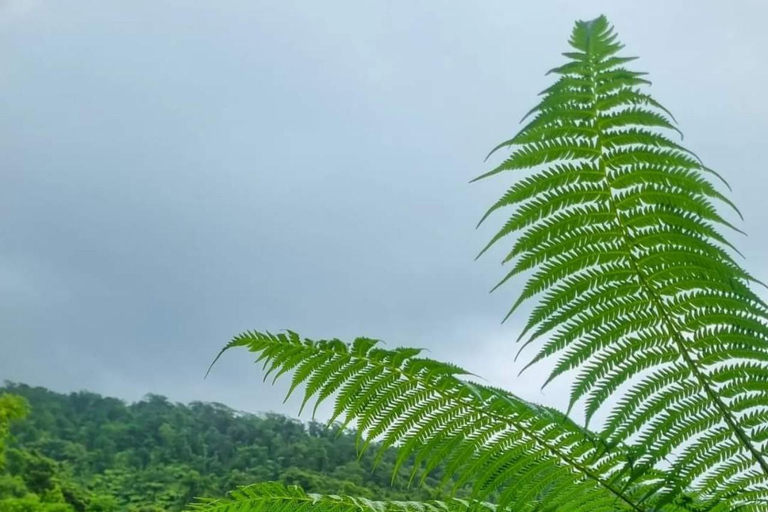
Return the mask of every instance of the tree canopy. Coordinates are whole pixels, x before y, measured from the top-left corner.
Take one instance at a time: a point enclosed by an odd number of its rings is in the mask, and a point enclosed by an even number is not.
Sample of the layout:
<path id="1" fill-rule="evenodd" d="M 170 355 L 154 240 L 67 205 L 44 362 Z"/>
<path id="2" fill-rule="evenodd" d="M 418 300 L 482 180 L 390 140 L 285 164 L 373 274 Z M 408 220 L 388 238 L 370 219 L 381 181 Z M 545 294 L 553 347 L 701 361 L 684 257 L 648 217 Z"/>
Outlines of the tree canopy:
<path id="1" fill-rule="evenodd" d="M 0 512 L 44 510 L 49 511 L 100 511 L 123 510 L 140 512 L 181 510 L 197 496 L 223 496 L 226 491 L 242 485 L 270 481 L 300 486 L 310 492 L 353 495 L 371 499 L 402 500 L 426 500 L 436 498 L 436 479 L 430 479 L 423 488 L 407 489 L 410 463 L 399 469 L 397 478 L 391 479 L 396 455 L 390 451 L 373 471 L 373 456 L 365 453 L 359 460 L 356 435 L 352 432 L 314 422 L 305 423 L 277 414 L 250 414 L 236 411 L 222 404 L 195 402 L 186 405 L 172 402 L 160 395 L 149 395 L 139 402 L 129 404 L 117 399 L 86 392 L 64 394 L 22 384 L 6 384 L 0 396 L 0 422 L 11 417 L 17 420 L 10 429 L 12 437 L 7 440 L 7 463 L 0 474 Z M 21 420 L 27 404 L 31 410 L 25 420 Z"/>

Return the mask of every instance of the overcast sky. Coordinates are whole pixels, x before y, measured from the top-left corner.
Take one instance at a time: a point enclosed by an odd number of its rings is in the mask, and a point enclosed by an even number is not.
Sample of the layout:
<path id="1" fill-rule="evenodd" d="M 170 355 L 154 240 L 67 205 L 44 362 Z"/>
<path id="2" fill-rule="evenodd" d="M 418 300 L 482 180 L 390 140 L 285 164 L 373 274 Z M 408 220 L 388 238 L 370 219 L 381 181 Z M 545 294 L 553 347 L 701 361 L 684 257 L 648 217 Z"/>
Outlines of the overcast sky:
<path id="1" fill-rule="evenodd" d="M 525 2 L 244 1 L 133 0 L 129 2 L 4 0 L 0 6 L 0 377 L 63 391 L 90 390 L 135 401 L 151 391 L 178 401 L 218 401 L 242 410 L 296 413 L 295 402 L 283 407 L 281 391 L 264 384 L 246 353 L 230 353 L 204 381 L 205 370 L 221 346 L 241 330 L 295 330 L 309 337 L 377 337 L 392 345 L 428 347 L 429 356 L 457 363 L 529 399 L 561 406 L 565 401 L 566 380 L 540 391 L 545 371 L 537 368 L 517 379 L 520 364 L 512 363 L 522 315 L 500 324 L 521 283 L 487 294 L 502 274 L 499 250 L 474 263 L 473 259 L 499 222 L 475 231 L 474 223 L 510 181 L 497 179 L 469 186 L 468 181 L 489 167 L 482 161 L 489 148 L 515 133 L 520 119 L 551 80 L 543 73 L 561 62 L 573 21 L 607 14 L 641 70 L 651 72 L 652 93 L 673 111 L 686 135 L 685 144 L 730 180 L 750 237 L 736 239 L 752 272 L 768 280 L 765 143 L 768 132 L 767 4 L 763 1 Z"/>

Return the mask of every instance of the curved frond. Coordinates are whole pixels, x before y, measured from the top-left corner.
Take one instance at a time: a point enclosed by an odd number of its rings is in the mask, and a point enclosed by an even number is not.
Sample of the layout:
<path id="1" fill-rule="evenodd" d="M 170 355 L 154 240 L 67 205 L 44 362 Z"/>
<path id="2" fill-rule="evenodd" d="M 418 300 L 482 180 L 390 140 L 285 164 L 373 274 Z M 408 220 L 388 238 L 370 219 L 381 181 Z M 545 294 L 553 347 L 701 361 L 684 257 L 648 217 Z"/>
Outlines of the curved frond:
<path id="1" fill-rule="evenodd" d="M 297 486 L 289 486 L 276 482 L 265 482 L 242 487 L 231 492 L 227 497 L 218 499 L 200 499 L 188 508 L 188 512 L 362 512 L 495 512 L 496 506 L 486 503 L 478 503 L 457 499 L 421 502 L 409 501 L 379 501 L 358 497 L 342 495 L 324 495 L 307 493 Z"/>
<path id="2" fill-rule="evenodd" d="M 659 473 L 650 472 L 637 478 L 622 447 L 610 449 L 595 436 L 552 409 L 532 404 L 504 391 L 470 382 L 466 371 L 453 365 L 419 357 L 419 350 L 406 348 L 387 350 L 380 348 L 375 340 L 359 338 L 349 345 L 337 340 L 310 341 L 291 333 L 274 335 L 269 333 L 247 332 L 237 337 L 225 348 L 244 347 L 257 354 L 265 369 L 265 378 L 293 373 L 289 394 L 304 387 L 303 407 L 333 398 L 335 406 L 331 421 L 341 420 L 344 426 L 355 424 L 359 434 L 360 449 L 364 450 L 376 443 L 379 457 L 390 447 L 399 450 L 395 471 L 408 459 L 414 460 L 412 480 L 421 479 L 439 466 L 443 472 L 443 485 L 450 485 L 453 491 L 466 485 L 472 486 L 471 499 L 480 502 L 492 499 L 499 507 L 517 511 L 547 509 L 573 512 L 662 510 L 662 504 L 651 500 L 641 504 L 642 498 L 664 482 Z M 677 510 L 677 505 L 669 504 L 665 510 Z"/>

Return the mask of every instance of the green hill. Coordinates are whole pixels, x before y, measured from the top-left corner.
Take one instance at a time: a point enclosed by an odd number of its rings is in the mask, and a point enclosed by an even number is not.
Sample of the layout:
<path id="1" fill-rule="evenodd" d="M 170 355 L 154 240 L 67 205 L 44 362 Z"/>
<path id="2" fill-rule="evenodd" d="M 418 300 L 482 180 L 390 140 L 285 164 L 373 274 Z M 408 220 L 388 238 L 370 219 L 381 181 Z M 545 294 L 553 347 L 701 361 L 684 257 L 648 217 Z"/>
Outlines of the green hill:
<path id="1" fill-rule="evenodd" d="M 422 488 L 407 490 L 407 484 L 412 466 L 403 467 L 392 482 L 396 456 L 389 451 L 377 467 L 373 469 L 374 452 L 368 451 L 358 460 L 354 433 L 312 422 L 305 424 L 278 414 L 253 415 L 235 411 L 221 404 L 194 402 L 186 405 L 170 402 L 162 396 L 150 395 L 141 401 L 129 404 L 117 399 L 86 392 L 62 394 L 38 387 L 7 383 L 0 391 L 24 397 L 32 408 L 27 418 L 14 424 L 6 448 L 4 468 L 0 469 L 0 512 L 132 511 L 130 512 L 179 511 L 196 496 L 219 496 L 236 486 L 262 481 L 276 481 L 300 485 L 309 492 L 341 493 L 386 499 L 427 499 L 435 497 L 439 473 L 431 474 Z"/>

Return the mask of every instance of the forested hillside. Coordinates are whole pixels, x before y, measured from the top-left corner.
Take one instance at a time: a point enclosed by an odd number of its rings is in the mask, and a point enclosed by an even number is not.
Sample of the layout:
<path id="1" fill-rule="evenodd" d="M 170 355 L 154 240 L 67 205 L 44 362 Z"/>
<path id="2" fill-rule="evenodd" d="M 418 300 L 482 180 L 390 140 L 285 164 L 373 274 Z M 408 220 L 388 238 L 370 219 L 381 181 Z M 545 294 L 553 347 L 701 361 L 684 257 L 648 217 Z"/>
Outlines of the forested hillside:
<path id="1" fill-rule="evenodd" d="M 6 384 L 0 392 L 24 397 L 31 408 L 26 418 L 13 423 L 10 437 L 6 439 L 5 462 L 0 472 L 0 512 L 52 511 L 179 511 L 196 496 L 218 496 L 237 486 L 262 481 L 277 481 L 300 485 L 309 492 L 338 493 L 391 499 L 435 497 L 439 473 L 431 475 L 424 487 L 407 490 L 407 484 L 412 465 L 405 465 L 391 485 L 396 459 L 394 453 L 388 453 L 374 470 L 374 452 L 368 451 L 358 461 L 355 434 L 312 422 L 307 424 L 276 414 L 255 415 L 238 412 L 220 404 L 194 402 L 187 405 L 172 403 L 162 396 L 152 395 L 137 403 L 127 404 L 120 400 L 86 392 L 64 394 L 21 384 Z"/>

